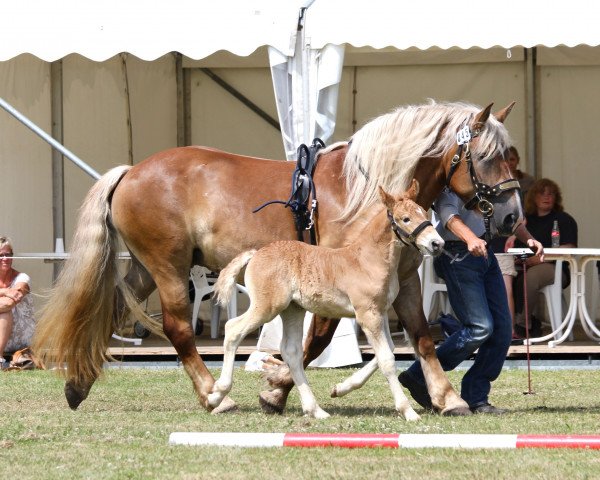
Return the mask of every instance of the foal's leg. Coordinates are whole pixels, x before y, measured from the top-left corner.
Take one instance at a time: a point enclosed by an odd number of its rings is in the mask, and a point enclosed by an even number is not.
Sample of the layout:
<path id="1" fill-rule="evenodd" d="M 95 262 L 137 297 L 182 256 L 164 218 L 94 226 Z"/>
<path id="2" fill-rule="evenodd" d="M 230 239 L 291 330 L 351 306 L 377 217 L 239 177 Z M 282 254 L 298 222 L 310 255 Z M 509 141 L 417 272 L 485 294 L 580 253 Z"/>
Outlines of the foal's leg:
<path id="1" fill-rule="evenodd" d="M 362 388 L 378 368 L 377 356 L 373 358 L 373 359 L 342 382 L 335 385 L 332 390 L 331 397 L 342 397 L 355 390 Z M 393 353 L 394 346 L 389 327 L 389 321 L 386 314 L 384 321 L 384 332 L 390 348 Z"/>
<path id="2" fill-rule="evenodd" d="M 213 386 L 212 392 L 208 396 L 208 402 L 211 407 L 217 407 L 229 392 L 232 386 L 235 355 L 240 343 L 247 335 L 272 319 L 278 312 L 273 313 L 270 309 L 266 309 L 251 305 L 247 312 L 229 321 L 225 325 L 224 354 L 223 365 L 220 376 Z"/>
<path id="3" fill-rule="evenodd" d="M 319 419 L 328 418 L 330 415 L 319 407 L 307 380 L 302 362 L 302 344 L 303 324 L 305 311 L 294 305 L 291 305 L 280 314 L 282 319 L 283 329 L 283 333 L 281 345 L 281 352 L 284 359 L 289 367 L 291 375 L 298 389 L 301 399 L 302 408 L 305 415 Z"/>
<path id="4" fill-rule="evenodd" d="M 470 415 L 471 413 L 466 403 L 457 393 L 449 382 L 447 377 L 440 364 L 436 354 L 435 347 L 423 310 L 420 281 L 416 269 L 400 286 L 399 294 L 393 303 L 393 307 L 408 334 L 418 359 L 421 365 L 433 406 L 444 415 Z"/>
<path id="5" fill-rule="evenodd" d="M 370 343 L 374 350 L 378 365 L 388 382 L 393 396 L 396 410 L 404 416 L 407 421 L 415 421 L 420 419 L 419 415 L 413 409 L 403 391 L 397 377 L 394 354 L 390 346 L 391 337 L 385 334 L 384 327 L 385 318 L 377 312 L 357 312 L 357 321 L 362 328 Z"/>
<path id="6" fill-rule="evenodd" d="M 265 413 L 282 413 L 285 407 L 289 393 L 294 385 L 294 383 L 286 364 L 279 367 L 274 367 L 269 370 L 265 376 L 271 387 L 271 390 L 261 392 L 259 399 L 262 408 Z M 324 351 L 331 341 L 340 319 L 331 319 L 313 315 L 304 346 L 304 358 L 303 363 L 305 368 Z"/>

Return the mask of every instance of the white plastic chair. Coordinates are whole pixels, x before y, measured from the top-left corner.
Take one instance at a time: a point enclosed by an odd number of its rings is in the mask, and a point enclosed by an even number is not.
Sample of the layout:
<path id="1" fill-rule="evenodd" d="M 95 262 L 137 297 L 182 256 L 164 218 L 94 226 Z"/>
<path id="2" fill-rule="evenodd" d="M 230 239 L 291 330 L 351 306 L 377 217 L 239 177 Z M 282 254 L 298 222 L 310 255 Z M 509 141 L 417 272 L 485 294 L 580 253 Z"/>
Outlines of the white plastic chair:
<path id="1" fill-rule="evenodd" d="M 588 310 L 590 316 L 592 320 L 597 321 L 597 316 L 598 305 L 600 298 L 600 272 L 597 271 L 596 263 L 592 263 L 593 267 L 591 289 L 591 305 L 590 310 Z"/>
<path id="2" fill-rule="evenodd" d="M 195 292 L 192 316 L 192 324 L 193 332 L 196 332 L 196 328 L 198 316 L 201 304 L 205 296 L 212 293 L 214 290 L 214 285 L 209 284 L 207 276 L 207 269 L 198 265 L 194 265 L 190 271 L 190 278 L 193 284 Z M 212 318 L 215 314 L 215 309 L 218 316 L 219 314 L 219 310 L 211 295 L 210 302 L 211 300 L 211 328 L 212 326 Z M 211 332 L 211 338 L 212 336 L 212 330 Z"/>
<path id="3" fill-rule="evenodd" d="M 426 318 L 428 319 L 432 311 L 435 296 L 440 292 L 443 297 L 443 305 L 445 313 L 451 313 L 451 309 L 447 295 L 447 288 L 445 282 L 436 275 L 433 265 L 433 256 L 425 255 L 419 272 L 421 274 L 423 309 Z"/>
<path id="4" fill-rule="evenodd" d="M 540 289 L 540 293 L 544 295 L 552 330 L 555 332 L 554 338 L 558 340 L 562 335 L 562 329 L 559 328 L 563 321 L 562 308 L 563 295 L 562 280 L 562 266 L 563 260 L 557 260 L 555 266 L 554 282 L 551 284 Z M 573 335 L 571 334 L 568 340 L 573 340 Z"/>
<path id="5" fill-rule="evenodd" d="M 209 282 L 207 275 L 208 271 L 206 268 L 194 264 L 190 272 L 190 277 L 194 286 L 195 293 L 192 316 L 192 326 L 194 333 L 196 330 L 196 325 L 201 304 L 205 296 L 214 292 L 214 284 Z M 220 318 L 220 308 L 211 295 L 210 299 L 211 303 L 211 330 L 210 334 L 212 339 L 218 338 Z M 246 289 L 243 285 L 236 284 L 237 289 L 236 294 L 232 296 L 230 303 L 227 306 L 227 318 L 230 319 L 237 317 L 237 292 L 248 294 Z"/>

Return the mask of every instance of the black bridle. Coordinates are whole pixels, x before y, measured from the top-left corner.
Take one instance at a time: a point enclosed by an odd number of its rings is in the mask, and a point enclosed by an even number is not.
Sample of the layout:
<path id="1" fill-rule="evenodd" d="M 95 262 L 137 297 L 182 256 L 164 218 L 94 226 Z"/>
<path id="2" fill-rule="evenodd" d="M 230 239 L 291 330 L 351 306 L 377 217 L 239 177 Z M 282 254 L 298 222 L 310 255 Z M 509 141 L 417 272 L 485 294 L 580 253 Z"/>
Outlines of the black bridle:
<path id="1" fill-rule="evenodd" d="M 502 194 L 511 190 L 520 190 L 519 182 L 515 179 L 510 179 L 500 182 L 493 186 L 490 186 L 480 181 L 474 167 L 469 145 L 471 140 L 480 135 L 483 124 L 477 123 L 472 133 L 468 125 L 466 125 L 458 131 L 456 136 L 458 148 L 456 153 L 451 161 L 450 168 L 446 180 L 446 187 L 450 189 L 450 182 L 452 177 L 460 163 L 464 153 L 464 157 L 475 193 L 473 197 L 465 203 L 465 208 L 470 209 L 476 206 L 483 215 L 486 234 L 486 238 L 489 242 L 490 236 L 490 228 L 489 223 L 494 211 L 493 201 Z"/>
<path id="2" fill-rule="evenodd" d="M 406 245 L 411 245 L 418 249 L 416 245 L 416 241 L 418 236 L 423 230 L 429 226 L 432 226 L 431 222 L 427 220 L 418 225 L 411 233 L 408 233 L 401 228 L 396 221 L 393 216 L 392 212 L 388 208 L 387 213 L 389 221 L 390 221 L 392 230 L 400 241 Z"/>

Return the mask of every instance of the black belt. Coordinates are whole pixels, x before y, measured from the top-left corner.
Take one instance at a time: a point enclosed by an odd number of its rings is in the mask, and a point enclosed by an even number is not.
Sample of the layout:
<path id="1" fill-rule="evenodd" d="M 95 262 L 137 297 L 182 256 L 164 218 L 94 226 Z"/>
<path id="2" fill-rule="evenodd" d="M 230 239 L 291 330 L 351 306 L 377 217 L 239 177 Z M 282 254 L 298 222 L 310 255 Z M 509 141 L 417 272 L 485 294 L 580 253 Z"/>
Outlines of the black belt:
<path id="1" fill-rule="evenodd" d="M 445 242 L 445 247 L 449 248 L 458 247 L 467 247 L 467 243 L 459 240 L 448 240 L 446 241 Z M 488 248 L 490 247 L 489 242 L 487 246 Z M 478 238 L 482 239 L 484 238 L 480 237 Z"/>

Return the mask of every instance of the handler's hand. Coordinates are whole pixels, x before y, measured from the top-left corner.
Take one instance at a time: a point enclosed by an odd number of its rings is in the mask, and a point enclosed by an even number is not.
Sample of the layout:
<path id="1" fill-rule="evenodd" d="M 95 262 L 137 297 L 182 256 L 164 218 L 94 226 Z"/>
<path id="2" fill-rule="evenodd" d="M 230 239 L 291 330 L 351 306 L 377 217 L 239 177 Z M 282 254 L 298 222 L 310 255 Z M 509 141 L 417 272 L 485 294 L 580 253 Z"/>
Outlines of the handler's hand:
<path id="1" fill-rule="evenodd" d="M 486 246 L 487 244 L 484 240 L 477 237 L 472 238 L 467 242 L 468 252 L 474 256 L 482 256 L 487 258 L 487 250 Z"/>
<path id="2" fill-rule="evenodd" d="M 538 240 L 531 238 L 527 240 L 527 244 L 530 249 L 534 252 L 535 252 L 535 257 L 538 257 L 538 259 L 540 263 L 544 262 L 544 250 L 543 246 Z"/>

